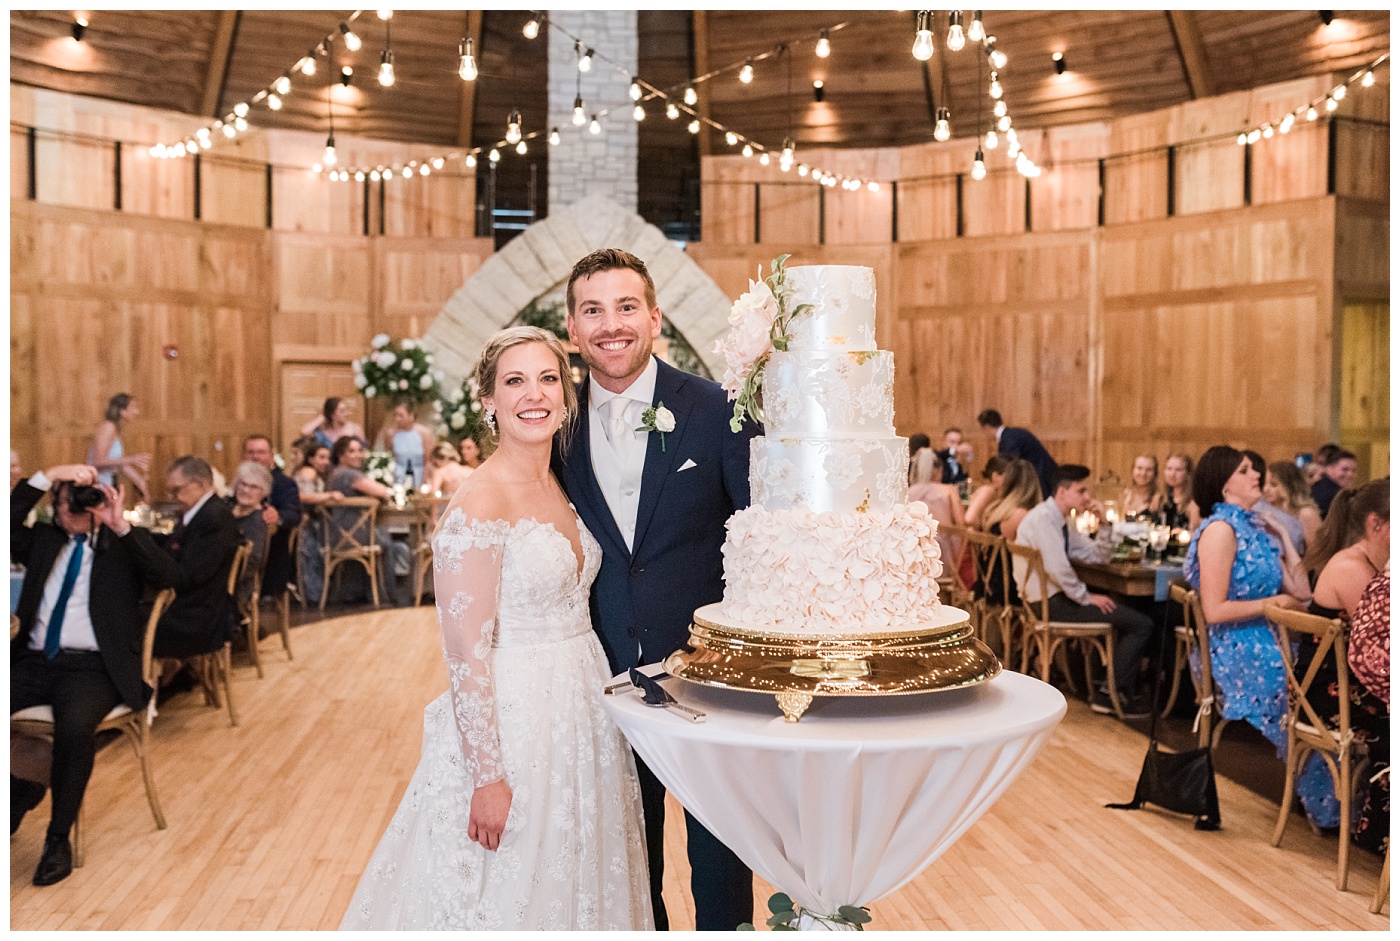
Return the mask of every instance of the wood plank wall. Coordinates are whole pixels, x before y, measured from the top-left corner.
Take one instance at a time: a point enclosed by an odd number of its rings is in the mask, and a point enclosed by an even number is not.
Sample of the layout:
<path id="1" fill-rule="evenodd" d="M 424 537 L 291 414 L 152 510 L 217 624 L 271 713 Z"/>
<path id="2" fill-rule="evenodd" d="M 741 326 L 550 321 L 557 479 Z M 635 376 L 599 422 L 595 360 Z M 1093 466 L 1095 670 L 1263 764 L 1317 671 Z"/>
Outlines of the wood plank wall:
<path id="1" fill-rule="evenodd" d="M 255 134 L 227 146 L 238 161 L 207 154 L 201 162 L 200 221 L 194 221 L 193 161 L 153 159 L 143 147 L 122 147 L 122 211 L 115 210 L 115 148 L 87 140 L 38 135 L 37 200 L 28 200 L 27 135 L 11 125 L 11 441 L 28 469 L 81 459 L 109 395 L 122 390 L 138 396 L 143 414 L 123 433 L 128 452 L 152 452 L 156 469 L 182 453 L 196 452 L 228 474 L 236 466 L 242 438 L 252 432 L 273 433 L 284 453 L 296 430 L 279 428 L 282 365 L 300 363 L 345 364 L 366 350 L 373 334 L 421 335 L 443 303 L 492 252 L 492 241 L 473 238 L 473 176 L 449 172 L 387 184 L 381 208 L 378 185 L 331 184 L 305 169 L 325 144 L 313 135 L 284 131 Z M 12 85 L 12 122 L 125 140 L 173 139 L 194 126 L 188 117 Z M 385 163 L 424 153 L 408 145 L 337 138 L 344 163 Z M 268 164 L 271 163 L 272 227 L 267 221 Z M 174 360 L 162 354 L 168 344 L 179 350 Z"/>
<path id="2" fill-rule="evenodd" d="M 1322 76 L 1211 98 L 1120 120 L 1025 132 L 1020 142 L 1045 171 L 1028 186 L 1002 152 L 989 152 L 987 179 L 970 180 L 973 140 L 858 152 L 801 151 L 799 160 L 834 171 L 899 181 L 897 194 L 821 188 L 738 156 L 711 157 L 703 161 L 703 241 L 687 249 L 727 293 L 738 296 L 757 265 L 790 251 L 790 264 L 870 264 L 878 270 L 881 345 L 896 352 L 896 422 L 901 434 L 960 426 L 978 445 L 978 465 L 990 452 L 973 419 L 983 407 L 997 407 L 1010 423 L 1032 427 L 1056 457 L 1127 475 L 1136 453 L 1200 452 L 1216 442 L 1256 448 L 1272 461 L 1338 439 L 1358 453 L 1364 474 L 1378 476 L 1389 471 L 1389 249 L 1388 86 L 1353 90 L 1338 110 L 1333 195 L 1328 195 L 1328 123 L 1299 123 L 1292 132 L 1244 149 L 1232 137 L 1241 127 L 1256 126 L 1331 88 L 1336 79 Z M 833 225 L 833 203 L 860 225 Z"/>

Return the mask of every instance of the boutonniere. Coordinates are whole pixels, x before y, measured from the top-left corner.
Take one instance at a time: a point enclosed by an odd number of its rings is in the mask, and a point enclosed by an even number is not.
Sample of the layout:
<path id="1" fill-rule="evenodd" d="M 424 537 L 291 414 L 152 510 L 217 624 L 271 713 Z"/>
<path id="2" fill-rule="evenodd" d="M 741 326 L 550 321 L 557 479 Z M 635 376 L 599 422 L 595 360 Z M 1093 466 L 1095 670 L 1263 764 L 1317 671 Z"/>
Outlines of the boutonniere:
<path id="1" fill-rule="evenodd" d="M 676 425 L 673 413 L 665 407 L 664 403 L 658 402 L 657 407 L 645 409 L 642 416 L 642 425 L 635 430 L 659 433 L 663 454 L 665 451 L 665 434 L 674 431 Z"/>

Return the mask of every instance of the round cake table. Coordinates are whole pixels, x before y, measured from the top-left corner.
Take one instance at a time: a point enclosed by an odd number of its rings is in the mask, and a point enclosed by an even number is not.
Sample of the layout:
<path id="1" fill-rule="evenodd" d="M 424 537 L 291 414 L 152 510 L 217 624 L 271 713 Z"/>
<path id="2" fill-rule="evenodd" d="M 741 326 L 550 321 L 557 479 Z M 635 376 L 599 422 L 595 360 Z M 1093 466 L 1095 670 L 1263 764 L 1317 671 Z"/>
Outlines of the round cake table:
<path id="1" fill-rule="evenodd" d="M 845 905 L 865 906 L 901 888 L 951 846 L 998 798 L 1045 744 L 1067 709 L 1059 691 L 1029 676 L 1005 671 L 981 686 L 914 695 L 817 699 L 801 723 L 786 723 L 773 707 L 771 695 L 702 687 L 663 675 L 661 683 L 680 703 L 705 712 L 705 721 L 695 722 L 673 709 L 647 706 L 633 688 L 603 698 L 607 711 L 648 766 L 687 810 L 770 884 L 789 895 L 804 912 L 829 915 Z M 804 915 L 798 927 L 825 928 L 824 924 Z M 655 676 L 661 668 L 653 664 L 642 671 Z"/>

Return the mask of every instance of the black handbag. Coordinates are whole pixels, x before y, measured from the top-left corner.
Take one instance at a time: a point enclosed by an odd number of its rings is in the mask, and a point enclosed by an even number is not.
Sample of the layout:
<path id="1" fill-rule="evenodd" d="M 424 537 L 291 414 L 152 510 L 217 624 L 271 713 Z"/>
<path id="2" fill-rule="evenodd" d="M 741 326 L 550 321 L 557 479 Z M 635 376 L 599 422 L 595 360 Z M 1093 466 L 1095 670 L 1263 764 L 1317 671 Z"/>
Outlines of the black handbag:
<path id="1" fill-rule="evenodd" d="M 1167 810 L 1196 816 L 1195 829 L 1200 830 L 1219 830 L 1221 823 L 1219 806 L 1210 747 L 1198 748 L 1180 752 L 1161 751 L 1156 735 L 1159 714 L 1156 706 L 1166 657 L 1167 619 L 1164 611 L 1162 641 L 1151 701 L 1153 708 L 1149 736 L 1149 745 L 1132 800 L 1127 803 L 1106 804 L 1109 809 L 1140 809 L 1144 803 L 1153 803 Z"/>

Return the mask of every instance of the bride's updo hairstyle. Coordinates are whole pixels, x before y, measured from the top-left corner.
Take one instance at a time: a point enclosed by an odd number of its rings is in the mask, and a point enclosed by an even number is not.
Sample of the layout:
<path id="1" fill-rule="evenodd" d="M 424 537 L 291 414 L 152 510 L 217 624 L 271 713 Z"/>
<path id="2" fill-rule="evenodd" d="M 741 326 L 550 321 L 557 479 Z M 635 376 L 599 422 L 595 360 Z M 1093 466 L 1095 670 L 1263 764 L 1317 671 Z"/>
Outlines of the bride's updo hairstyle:
<path id="1" fill-rule="evenodd" d="M 493 396 L 500 358 L 507 349 L 529 343 L 540 343 L 546 346 L 556 358 L 563 390 L 563 401 L 566 414 L 556 434 L 561 450 L 567 449 L 578 415 L 577 393 L 573 382 L 568 353 L 556 335 L 537 326 L 511 326 L 498 332 L 489 339 L 482 351 L 473 372 L 481 396 Z M 498 438 L 497 433 L 488 426 L 487 431 L 493 439 Z"/>

